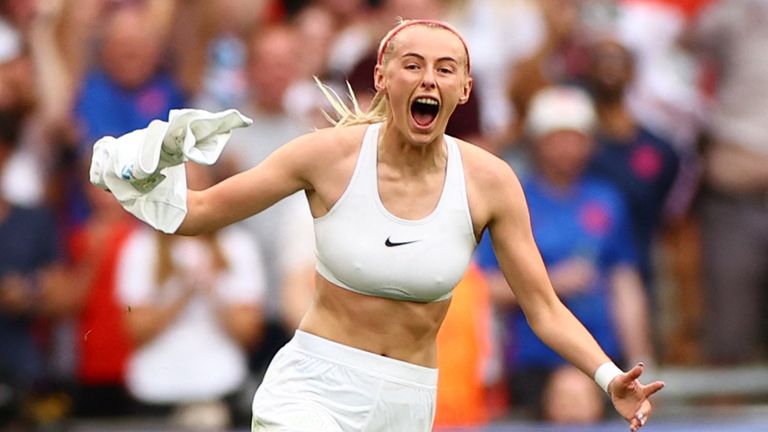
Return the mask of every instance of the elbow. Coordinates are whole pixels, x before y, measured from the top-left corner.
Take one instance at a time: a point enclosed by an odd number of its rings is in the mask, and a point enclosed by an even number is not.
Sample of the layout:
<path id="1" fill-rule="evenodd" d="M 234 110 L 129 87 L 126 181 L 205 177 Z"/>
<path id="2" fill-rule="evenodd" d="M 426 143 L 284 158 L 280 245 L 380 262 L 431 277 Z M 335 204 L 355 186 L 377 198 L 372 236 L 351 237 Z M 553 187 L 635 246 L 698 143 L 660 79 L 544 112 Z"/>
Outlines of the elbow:
<path id="1" fill-rule="evenodd" d="M 199 228 L 195 226 L 195 224 L 188 222 L 189 218 L 187 214 L 187 216 L 182 223 L 173 233 L 174 235 L 187 236 L 195 236 L 199 235 L 203 233 Z"/>
<path id="2" fill-rule="evenodd" d="M 249 350 L 256 346 L 262 341 L 265 331 L 263 319 L 260 309 L 257 307 L 243 305 L 231 307 L 224 312 L 225 326 L 231 337 L 244 349 Z"/>
<path id="3" fill-rule="evenodd" d="M 204 214 L 205 205 L 200 192 L 188 191 L 187 200 L 187 208 L 183 219 L 180 224 L 172 233 L 176 235 L 187 236 L 195 236 L 207 233 L 212 229 L 206 229 L 204 222 L 206 218 Z"/>

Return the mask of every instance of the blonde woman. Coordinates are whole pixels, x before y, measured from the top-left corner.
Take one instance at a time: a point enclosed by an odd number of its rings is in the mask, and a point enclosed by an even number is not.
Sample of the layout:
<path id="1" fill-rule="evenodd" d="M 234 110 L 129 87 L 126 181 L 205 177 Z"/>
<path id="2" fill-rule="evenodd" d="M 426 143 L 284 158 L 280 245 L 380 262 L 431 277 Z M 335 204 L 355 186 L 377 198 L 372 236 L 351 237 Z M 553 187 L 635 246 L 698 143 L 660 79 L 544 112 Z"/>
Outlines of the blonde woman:
<path id="1" fill-rule="evenodd" d="M 643 370 L 641 364 L 624 373 L 613 364 L 591 336 L 556 297 L 532 236 L 526 204 L 518 179 L 507 164 L 474 145 L 445 135 L 446 124 L 457 105 L 467 102 L 472 86 L 469 52 L 461 35 L 448 23 L 426 20 L 400 22 L 381 42 L 374 78 L 377 93 L 368 112 L 345 108 L 337 98 L 331 98 L 342 115 L 334 128 L 317 130 L 285 144 L 257 166 L 200 192 L 188 192 L 186 217 L 176 233 L 188 235 L 214 230 L 258 213 L 294 192 L 305 191 L 314 219 L 317 263 L 315 296 L 293 339 L 275 356 L 253 401 L 253 431 L 430 431 L 433 423 L 437 377 L 436 335 L 450 304 L 451 292 L 469 264 L 477 242 L 484 231 L 489 230 L 503 272 L 538 337 L 607 390 L 618 412 L 637 430 L 652 414 L 648 397 L 663 387 L 660 381 L 645 386 L 637 380 Z"/>

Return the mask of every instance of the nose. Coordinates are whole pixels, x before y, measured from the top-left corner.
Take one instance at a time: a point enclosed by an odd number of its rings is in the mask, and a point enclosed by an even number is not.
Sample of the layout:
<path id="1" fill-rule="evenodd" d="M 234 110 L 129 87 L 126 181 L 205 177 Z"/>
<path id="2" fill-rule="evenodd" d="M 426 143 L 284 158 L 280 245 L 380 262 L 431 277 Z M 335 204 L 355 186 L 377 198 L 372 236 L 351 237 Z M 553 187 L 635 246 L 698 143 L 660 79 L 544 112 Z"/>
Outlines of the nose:
<path id="1" fill-rule="evenodd" d="M 431 68 L 426 68 L 422 78 L 421 87 L 428 89 L 434 89 L 436 86 L 435 71 Z"/>

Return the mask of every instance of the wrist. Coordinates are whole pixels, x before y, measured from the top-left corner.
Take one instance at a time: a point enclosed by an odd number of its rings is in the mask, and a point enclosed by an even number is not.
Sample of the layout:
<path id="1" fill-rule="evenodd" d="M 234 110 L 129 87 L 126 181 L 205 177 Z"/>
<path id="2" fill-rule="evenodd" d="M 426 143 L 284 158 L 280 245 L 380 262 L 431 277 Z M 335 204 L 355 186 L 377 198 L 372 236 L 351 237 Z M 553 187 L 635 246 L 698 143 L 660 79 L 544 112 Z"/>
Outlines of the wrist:
<path id="1" fill-rule="evenodd" d="M 599 366 L 596 370 L 594 374 L 594 380 L 607 394 L 609 389 L 609 385 L 614 378 L 619 375 L 624 373 L 621 369 L 612 362 L 608 361 Z"/>

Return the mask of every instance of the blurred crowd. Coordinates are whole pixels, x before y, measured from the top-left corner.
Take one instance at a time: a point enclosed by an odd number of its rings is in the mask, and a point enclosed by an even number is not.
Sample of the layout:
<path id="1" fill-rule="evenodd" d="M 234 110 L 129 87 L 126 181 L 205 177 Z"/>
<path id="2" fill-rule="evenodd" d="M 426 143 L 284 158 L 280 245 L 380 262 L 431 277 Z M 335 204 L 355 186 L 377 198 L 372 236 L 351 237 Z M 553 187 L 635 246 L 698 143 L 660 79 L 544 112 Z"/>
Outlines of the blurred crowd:
<path id="1" fill-rule="evenodd" d="M 189 187 L 199 189 L 258 163 L 279 146 L 304 132 L 329 125 L 322 111 L 328 108 L 313 79 L 317 77 L 342 94 L 352 89 L 363 108 L 373 95 L 372 74 L 378 40 L 401 18 L 434 18 L 452 22 L 468 40 L 474 79 L 472 98 L 453 115 L 447 132 L 482 147 L 508 161 L 523 182 L 535 236 L 556 291 L 620 366 L 644 361 L 648 370 L 667 365 L 742 366 L 768 360 L 768 108 L 768 0 L 5 0 L 0 3 L 0 427 L 22 430 L 66 424 L 73 419 L 155 417 L 181 428 L 220 428 L 249 425 L 251 398 L 272 355 L 290 338 L 313 295 L 314 265 L 312 222 L 304 196 L 293 196 L 258 216 L 206 236 L 183 238 L 159 234 L 136 222 L 110 195 L 88 185 L 90 150 L 98 137 L 128 133 L 177 108 L 192 107 L 215 111 L 234 107 L 255 120 L 253 126 L 236 131 L 217 165 L 188 168 Z M 438 340 L 440 375 L 436 426 L 477 425 L 513 416 L 564 423 L 589 423 L 609 415 L 598 387 L 540 342 L 526 323 L 497 265 L 490 240 L 482 239 L 474 263 L 457 289 Z"/>

